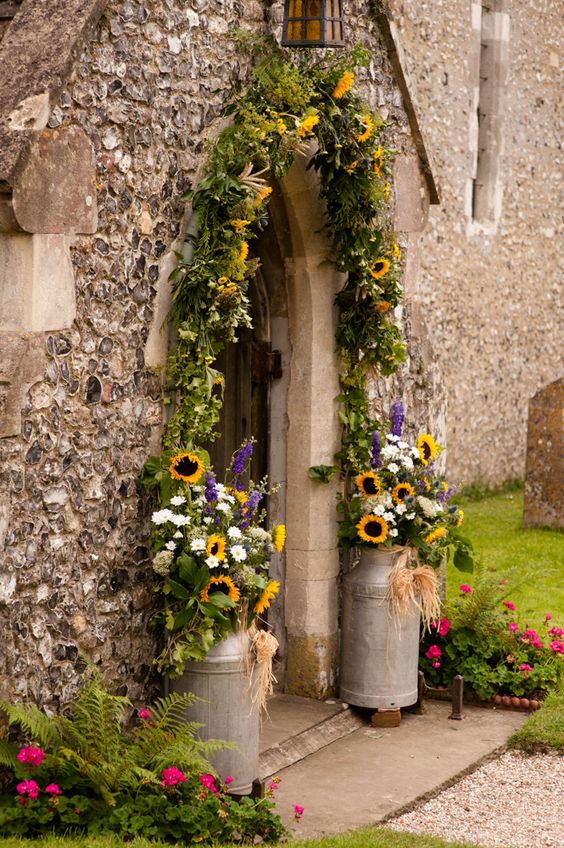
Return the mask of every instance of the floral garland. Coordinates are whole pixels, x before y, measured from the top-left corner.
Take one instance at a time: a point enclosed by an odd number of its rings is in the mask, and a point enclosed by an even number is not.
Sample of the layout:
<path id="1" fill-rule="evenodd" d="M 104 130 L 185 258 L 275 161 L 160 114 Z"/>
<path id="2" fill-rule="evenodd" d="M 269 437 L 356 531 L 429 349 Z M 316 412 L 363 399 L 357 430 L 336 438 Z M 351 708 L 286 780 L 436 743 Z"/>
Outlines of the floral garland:
<path id="1" fill-rule="evenodd" d="M 399 328 L 388 317 L 400 300 L 401 253 L 385 222 L 389 195 L 389 160 L 392 153 L 378 141 L 385 124 L 367 106 L 354 87 L 354 69 L 367 55 L 359 48 L 348 57 L 314 63 L 310 60 L 287 60 L 281 51 L 268 56 L 255 67 L 252 84 L 224 110 L 233 120 L 212 144 L 204 177 L 190 196 L 196 221 L 190 257 L 177 253 L 178 265 L 171 275 L 173 298 L 171 317 L 177 340 L 168 362 L 169 404 L 174 399 L 174 411 L 163 438 L 166 448 L 195 446 L 213 440 L 222 402 L 224 376 L 213 366 L 224 344 L 235 341 L 238 328 L 251 326 L 248 289 L 259 262 L 249 257 L 249 242 L 266 226 L 271 189 L 266 178 L 280 179 L 289 171 L 296 153 L 304 153 L 306 144 L 315 138 L 317 145 L 310 162 L 318 173 L 327 212 L 326 230 L 331 240 L 335 267 L 349 276 L 337 299 L 340 315 L 336 335 L 341 374 L 340 417 L 344 432 L 341 459 L 357 467 L 367 461 L 374 422 L 370 420 L 366 390 L 366 374 L 375 367 L 388 376 L 406 359 Z"/>

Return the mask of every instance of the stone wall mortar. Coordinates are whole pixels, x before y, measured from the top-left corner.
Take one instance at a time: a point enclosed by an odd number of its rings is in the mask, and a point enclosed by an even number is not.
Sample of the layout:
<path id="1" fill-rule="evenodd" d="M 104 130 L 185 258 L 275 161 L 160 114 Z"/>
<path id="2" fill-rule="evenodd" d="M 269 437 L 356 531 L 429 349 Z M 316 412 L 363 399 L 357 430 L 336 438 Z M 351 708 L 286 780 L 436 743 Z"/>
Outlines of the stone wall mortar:
<path id="1" fill-rule="evenodd" d="M 501 218 L 494 233 L 482 232 L 469 220 L 467 194 L 474 158 L 469 139 L 476 72 L 476 52 L 469 0 L 390 0 L 389 6 L 398 28 L 423 126 L 435 163 L 442 204 L 431 209 L 429 224 L 422 240 L 421 284 L 417 293 L 448 399 L 447 456 L 449 476 L 460 483 L 482 481 L 493 484 L 524 475 L 528 399 L 562 373 L 563 330 L 561 224 L 562 151 L 558 133 L 559 65 L 564 39 L 560 22 L 561 7 L 546 0 L 493 6 L 510 15 L 508 73 L 505 88 L 501 174 L 504 188 Z"/>
<path id="2" fill-rule="evenodd" d="M 152 445 L 156 446 L 162 427 L 161 376 L 145 366 L 144 349 L 154 316 L 157 287 L 167 284 L 161 271 L 182 228 L 186 205 L 181 198 L 205 160 L 205 136 L 214 129 L 231 83 L 249 78 L 250 60 L 236 51 L 232 32 L 239 26 L 256 33 L 266 30 L 265 4 L 251 0 L 189 0 L 114 0 L 108 4 L 94 38 L 80 56 L 48 126 L 80 125 L 96 149 L 99 222 L 95 235 L 77 237 L 71 252 L 76 278 L 77 316 L 71 329 L 44 335 L 47 362 L 43 380 L 32 385 L 24 399 L 21 436 L 0 440 L 1 482 L 6 493 L 0 503 L 0 529 L 6 529 L 0 609 L 3 633 L 1 697 L 40 701 L 54 709 L 75 695 L 84 656 L 103 669 L 106 680 L 137 702 L 156 690 L 150 667 L 156 639 L 147 622 L 154 607 L 148 539 L 151 502 L 137 492 L 136 481 Z M 372 50 L 372 65 L 360 78 L 373 106 L 389 121 L 388 137 L 398 151 L 413 153 L 407 119 L 366 3 L 349 3 L 355 22 L 348 38 L 366 43 Z M 281 2 L 269 9 L 275 33 L 279 33 Z"/>

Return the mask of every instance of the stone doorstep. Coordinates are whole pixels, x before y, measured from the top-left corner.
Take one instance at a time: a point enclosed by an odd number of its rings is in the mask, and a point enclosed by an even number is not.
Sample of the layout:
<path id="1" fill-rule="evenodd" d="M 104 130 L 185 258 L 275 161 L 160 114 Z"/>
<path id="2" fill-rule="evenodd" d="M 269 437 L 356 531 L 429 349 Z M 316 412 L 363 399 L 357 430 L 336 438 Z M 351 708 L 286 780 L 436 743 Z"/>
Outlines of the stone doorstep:
<path id="1" fill-rule="evenodd" d="M 274 745 L 260 754 L 259 761 L 259 778 L 263 780 L 300 761 L 323 748 L 359 729 L 366 726 L 366 719 L 354 713 L 349 709 L 343 708 L 340 712 L 323 720 L 294 736 Z M 300 709 L 298 704 L 295 709 Z"/>

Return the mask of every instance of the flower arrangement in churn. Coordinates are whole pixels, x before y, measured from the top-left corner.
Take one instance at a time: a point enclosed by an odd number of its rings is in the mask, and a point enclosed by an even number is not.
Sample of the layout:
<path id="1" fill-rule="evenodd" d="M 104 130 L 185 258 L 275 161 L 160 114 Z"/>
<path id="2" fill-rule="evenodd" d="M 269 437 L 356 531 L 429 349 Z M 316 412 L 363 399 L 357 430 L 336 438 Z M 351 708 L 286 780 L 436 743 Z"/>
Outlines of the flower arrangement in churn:
<path id="1" fill-rule="evenodd" d="M 160 467 L 158 471 L 148 463 L 145 471 L 154 473 L 151 482 L 159 482 L 161 490 L 161 508 L 152 514 L 153 568 L 157 578 L 156 590 L 165 596 L 165 606 L 153 616 L 153 623 L 164 625 L 167 637 L 165 646 L 155 661 L 158 671 L 172 677 L 180 676 L 188 659 L 203 660 L 209 649 L 226 637 L 229 632 L 253 628 L 279 590 L 279 583 L 269 578 L 269 563 L 273 554 L 282 550 L 285 539 L 285 526 L 279 525 L 270 530 L 263 529 L 265 510 L 260 507 L 267 492 L 267 481 L 245 483 L 247 468 L 253 452 L 253 441 L 249 440 L 234 454 L 224 482 L 218 482 L 205 451 L 189 450 L 165 454 L 154 460 Z M 261 630 L 262 642 L 268 635 L 274 653 L 274 637 Z"/>
<path id="2" fill-rule="evenodd" d="M 427 613 L 422 614 L 427 624 L 437 611 L 436 570 L 448 556 L 453 556 L 454 565 L 461 571 L 470 572 L 473 568 L 472 544 L 461 535 L 459 529 L 464 517 L 463 510 L 451 503 L 452 489 L 438 472 L 435 461 L 442 449 L 428 433 L 421 433 L 414 444 L 403 436 L 404 408 L 399 401 L 392 405 L 389 430 L 385 433 L 373 431 L 367 466 L 354 472 L 354 492 L 342 501 L 340 508 L 344 515 L 339 531 L 340 545 L 345 548 L 386 548 L 403 553 L 389 583 L 395 582 L 401 596 L 411 597 L 415 593 L 428 598 Z"/>

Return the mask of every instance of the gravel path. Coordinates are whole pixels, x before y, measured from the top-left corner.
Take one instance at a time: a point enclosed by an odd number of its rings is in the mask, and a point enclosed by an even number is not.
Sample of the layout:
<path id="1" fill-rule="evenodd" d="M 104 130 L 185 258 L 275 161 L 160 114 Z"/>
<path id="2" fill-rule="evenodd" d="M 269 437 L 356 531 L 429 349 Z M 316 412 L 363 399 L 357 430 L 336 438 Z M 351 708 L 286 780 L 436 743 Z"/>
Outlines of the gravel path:
<path id="1" fill-rule="evenodd" d="M 494 848 L 564 848 L 564 758 L 555 754 L 541 754 L 529 756 L 509 751 L 496 760 L 486 764 L 420 807 L 387 823 L 387 827 L 397 830 L 428 834 L 448 840 L 466 841 Z"/>

